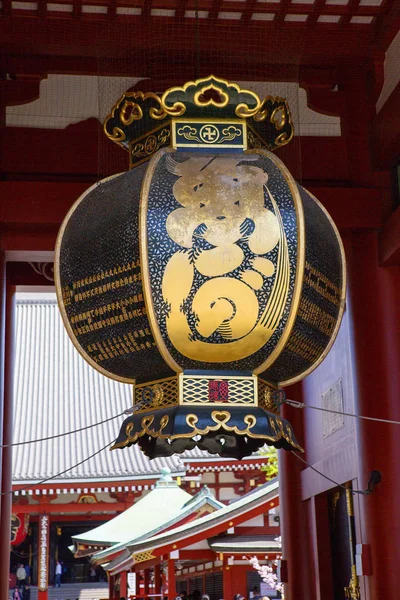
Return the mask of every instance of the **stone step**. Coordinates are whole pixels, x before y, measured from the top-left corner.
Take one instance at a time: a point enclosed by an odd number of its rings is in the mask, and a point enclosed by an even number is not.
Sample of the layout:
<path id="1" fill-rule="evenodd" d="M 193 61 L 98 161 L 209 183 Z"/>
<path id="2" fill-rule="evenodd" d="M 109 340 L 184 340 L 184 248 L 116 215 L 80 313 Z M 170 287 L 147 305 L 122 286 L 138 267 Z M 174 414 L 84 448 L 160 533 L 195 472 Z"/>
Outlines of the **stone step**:
<path id="1" fill-rule="evenodd" d="M 48 592 L 48 600 L 109 600 L 108 586 L 107 583 L 78 583 L 76 584 L 64 584 L 59 588 L 49 587 Z M 38 592 L 37 587 L 31 586 L 31 591 L 30 600 L 38 600 Z M 12 593 L 10 590 L 10 598 Z"/>

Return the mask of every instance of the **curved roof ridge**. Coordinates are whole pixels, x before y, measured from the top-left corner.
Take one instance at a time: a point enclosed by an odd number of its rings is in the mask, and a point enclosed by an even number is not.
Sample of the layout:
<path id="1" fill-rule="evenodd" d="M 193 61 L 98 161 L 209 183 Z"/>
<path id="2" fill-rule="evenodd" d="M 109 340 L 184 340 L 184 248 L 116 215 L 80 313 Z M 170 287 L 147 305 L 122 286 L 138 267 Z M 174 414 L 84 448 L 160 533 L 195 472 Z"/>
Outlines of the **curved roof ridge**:
<path id="1" fill-rule="evenodd" d="M 136 529 L 137 534 L 129 539 L 139 540 L 144 536 L 154 535 L 179 514 L 182 508 L 186 504 L 190 494 L 182 489 L 176 483 L 167 487 L 156 487 L 123 512 L 108 521 L 89 531 L 72 537 L 74 543 L 82 543 L 108 545 L 127 541 L 126 536 L 131 536 Z"/>

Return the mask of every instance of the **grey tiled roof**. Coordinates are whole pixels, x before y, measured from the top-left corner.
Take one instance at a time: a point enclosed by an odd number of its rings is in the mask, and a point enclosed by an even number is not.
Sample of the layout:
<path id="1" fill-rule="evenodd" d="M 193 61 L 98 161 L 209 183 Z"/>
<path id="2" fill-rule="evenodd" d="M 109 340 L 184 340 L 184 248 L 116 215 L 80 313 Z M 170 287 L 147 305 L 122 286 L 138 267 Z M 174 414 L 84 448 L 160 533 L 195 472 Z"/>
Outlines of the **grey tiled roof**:
<path id="1" fill-rule="evenodd" d="M 27 441 L 65 432 L 100 421 L 121 413 L 132 404 L 132 387 L 107 378 L 87 364 L 74 347 L 64 329 L 55 299 L 25 300 L 17 300 L 16 313 L 16 345 L 14 389 L 14 442 Z M 13 447 L 13 483 L 21 484 L 40 480 L 53 475 L 77 463 L 106 445 L 110 445 L 116 437 L 124 416 L 82 432 L 48 441 Z M 55 481 L 81 481 L 92 482 L 105 480 L 110 481 L 158 477 L 163 466 L 167 466 L 176 475 L 185 473 L 185 466 L 178 456 L 149 460 L 136 445 L 128 449 L 111 451 L 106 449 L 90 460 L 68 471 Z"/>
<path id="2" fill-rule="evenodd" d="M 210 548 L 216 552 L 236 552 L 281 551 L 281 543 L 277 536 L 269 535 L 238 536 L 232 535 L 225 535 L 223 536 L 215 537 L 208 540 Z"/>

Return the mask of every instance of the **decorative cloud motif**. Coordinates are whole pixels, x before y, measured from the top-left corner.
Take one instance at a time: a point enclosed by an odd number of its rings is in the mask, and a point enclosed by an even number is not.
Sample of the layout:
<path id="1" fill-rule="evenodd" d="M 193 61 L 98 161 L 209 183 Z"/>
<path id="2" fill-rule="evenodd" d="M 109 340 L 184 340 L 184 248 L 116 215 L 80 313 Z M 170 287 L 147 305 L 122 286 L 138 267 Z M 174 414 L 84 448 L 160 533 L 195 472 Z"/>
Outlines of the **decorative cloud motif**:
<path id="1" fill-rule="evenodd" d="M 178 135 L 182 136 L 186 139 L 190 141 L 196 141 L 200 143 L 201 143 L 201 141 L 197 135 L 197 131 L 195 128 L 188 126 L 190 125 L 185 125 L 177 130 Z"/>
<path id="2" fill-rule="evenodd" d="M 221 143 L 225 141 L 231 141 L 238 137 L 242 134 L 242 130 L 234 126 L 230 126 L 230 127 L 225 128 L 221 131 L 224 137 L 218 142 Z"/>

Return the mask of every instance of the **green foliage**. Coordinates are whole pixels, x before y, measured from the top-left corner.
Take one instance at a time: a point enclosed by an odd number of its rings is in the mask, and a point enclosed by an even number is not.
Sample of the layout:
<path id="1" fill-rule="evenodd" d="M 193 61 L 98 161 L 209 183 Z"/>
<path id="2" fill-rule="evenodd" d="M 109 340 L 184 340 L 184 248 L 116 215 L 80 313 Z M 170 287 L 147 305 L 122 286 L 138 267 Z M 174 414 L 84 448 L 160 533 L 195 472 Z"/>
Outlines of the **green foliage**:
<path id="1" fill-rule="evenodd" d="M 260 468 L 265 473 L 266 477 L 266 482 L 278 475 L 278 460 L 277 449 L 272 446 L 268 446 L 266 449 L 261 451 L 262 455 L 268 458 L 267 464 Z"/>

